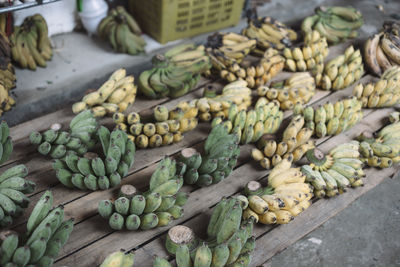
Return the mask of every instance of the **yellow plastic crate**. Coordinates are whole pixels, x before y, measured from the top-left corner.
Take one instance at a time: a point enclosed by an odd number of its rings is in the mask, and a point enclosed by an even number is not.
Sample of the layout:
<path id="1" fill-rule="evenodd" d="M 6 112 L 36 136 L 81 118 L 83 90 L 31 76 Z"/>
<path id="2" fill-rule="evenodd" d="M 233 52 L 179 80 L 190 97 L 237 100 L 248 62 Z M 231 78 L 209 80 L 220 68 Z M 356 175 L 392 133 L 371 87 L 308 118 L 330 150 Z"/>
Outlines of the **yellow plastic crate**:
<path id="1" fill-rule="evenodd" d="M 150 35 L 160 43 L 165 43 L 169 41 L 175 40 L 217 30 L 223 28 L 236 25 L 238 23 L 243 7 L 244 0 L 129 0 L 129 8 L 134 17 L 138 22 L 143 31 Z"/>

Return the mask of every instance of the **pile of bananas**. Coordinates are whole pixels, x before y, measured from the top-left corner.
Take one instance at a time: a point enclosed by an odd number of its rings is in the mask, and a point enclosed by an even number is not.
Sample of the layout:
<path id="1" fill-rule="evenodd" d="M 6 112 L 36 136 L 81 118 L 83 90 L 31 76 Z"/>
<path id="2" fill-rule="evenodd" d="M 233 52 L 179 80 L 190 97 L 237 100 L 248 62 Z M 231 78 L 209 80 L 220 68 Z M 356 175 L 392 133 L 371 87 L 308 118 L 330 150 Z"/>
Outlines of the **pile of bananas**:
<path id="1" fill-rule="evenodd" d="M 89 93 L 84 96 L 81 101 L 74 103 L 72 107 L 73 114 L 77 114 L 85 110 L 90 109 L 95 117 L 103 117 L 108 114 L 112 114 L 116 112 L 124 112 L 129 106 L 133 104 L 136 98 L 137 88 L 134 84 L 134 78 L 132 75 L 126 76 L 126 70 L 122 68 L 115 71 L 103 85 L 99 89 Z"/>
<path id="2" fill-rule="evenodd" d="M 167 107 L 162 105 L 156 106 L 153 110 L 153 114 L 147 117 L 142 118 L 138 113 L 134 112 L 130 113 L 126 116 L 122 113 L 116 113 L 113 115 L 113 119 L 116 124 L 116 128 L 128 132 L 128 137 L 135 143 L 138 148 L 157 147 L 164 146 L 179 142 L 183 139 L 183 133 L 195 129 L 198 123 L 197 115 L 198 113 L 198 108 L 196 107 L 194 102 L 186 102 L 182 101 L 173 109 L 169 111 Z"/>
<path id="3" fill-rule="evenodd" d="M 187 184 L 195 184 L 198 186 L 203 187 L 218 183 L 229 176 L 233 169 L 236 165 L 240 152 L 238 137 L 236 133 L 229 134 L 227 130 L 223 125 L 220 124 L 212 129 L 205 142 L 204 147 L 205 155 L 202 155 L 193 148 L 187 148 L 182 150 L 180 155 L 177 160 L 183 164 L 184 168 L 183 174 L 184 182 Z"/>
<path id="4" fill-rule="evenodd" d="M 363 116 L 362 107 L 362 103 L 355 96 L 351 96 L 342 100 L 340 100 L 335 103 L 328 102 L 315 108 L 310 106 L 303 108 L 299 105 L 295 107 L 294 113 L 303 115 L 305 120 L 306 126 L 314 131 L 314 133 L 319 139 L 328 135 L 337 135 L 349 129 L 362 120 Z"/>
<path id="5" fill-rule="evenodd" d="M 358 158 L 360 157 L 358 141 L 351 141 L 351 142 L 338 145 L 326 155 L 318 149 L 309 150 L 306 155 L 310 165 L 304 165 L 301 167 L 301 171 L 306 177 L 306 182 L 310 183 L 314 188 L 314 195 L 319 198 L 328 197 L 332 197 L 345 192 L 347 187 L 356 187 L 363 186 L 363 182 L 361 178 L 366 176 L 362 169 L 364 163 Z"/>
<path id="6" fill-rule="evenodd" d="M 265 98 L 270 101 L 277 100 L 280 105 L 279 106 L 281 110 L 288 110 L 293 109 L 294 105 L 298 103 L 305 104 L 309 102 L 315 93 L 315 80 L 307 71 L 302 73 L 295 73 L 289 78 L 284 81 L 271 83 L 269 87 L 265 86 L 261 86 L 257 88 L 257 93 L 260 98 Z"/>
<path id="7" fill-rule="evenodd" d="M 236 104 L 231 105 L 228 111 L 228 115 L 225 121 L 220 117 L 213 118 L 212 127 L 222 124 L 227 129 L 228 133 L 237 133 L 240 139 L 240 144 L 245 144 L 257 142 L 263 134 L 274 134 L 279 128 L 283 119 L 283 112 L 279 110 L 279 105 L 277 101 L 267 102 L 266 98 L 260 98 L 255 105 L 254 109 L 248 111 L 244 110 L 239 111 Z"/>
<path id="8" fill-rule="evenodd" d="M 215 89 L 212 85 L 206 86 L 204 93 L 204 97 L 196 100 L 196 106 L 199 112 L 198 116 L 201 121 L 211 121 L 212 118 L 219 117 L 226 118 L 228 117 L 229 109 L 233 103 L 237 105 L 238 111 L 245 110 L 251 105 L 251 95 L 252 91 L 247 87 L 248 83 L 243 80 L 237 80 L 239 81 L 232 82 L 226 85 L 222 90 L 221 94 L 217 94 Z"/>
<path id="9" fill-rule="evenodd" d="M 115 230 L 121 230 L 124 226 L 128 230 L 148 230 L 157 227 L 168 226 L 172 220 L 177 219 L 183 216 L 183 206 L 186 202 L 188 198 L 187 194 L 179 191 L 183 184 L 183 180 L 182 176 L 183 172 L 182 165 L 166 156 L 158 165 L 150 179 L 150 187 L 148 191 L 142 194 L 137 192 L 136 188 L 130 185 L 125 185 L 122 187 L 118 198 L 113 202 L 109 200 L 103 200 L 99 202 L 98 209 L 99 214 L 104 218 L 109 220 L 110 227 Z"/>
<path id="10" fill-rule="evenodd" d="M 367 40 L 364 46 L 364 59 L 366 64 L 369 68 L 375 75 L 379 76 L 388 69 L 393 66 L 400 65 L 400 23 L 389 21 L 384 23 L 382 31 L 378 34 L 374 35 Z"/>
<path id="11" fill-rule="evenodd" d="M 21 68 L 28 68 L 32 70 L 36 70 L 37 66 L 46 67 L 46 61 L 50 60 L 52 56 L 51 42 L 48 36 L 48 30 L 46 21 L 39 13 L 26 18 L 20 27 L 14 27 L 14 33 L 10 36 L 11 46 L 11 52 L 13 60 L 18 63 Z"/>
<path id="12" fill-rule="evenodd" d="M 356 138 L 361 142 L 359 147 L 359 151 L 361 155 L 361 160 L 368 165 L 372 167 L 386 168 L 390 167 L 394 164 L 400 162 L 400 132 L 398 132 L 400 129 L 400 121 L 396 121 L 386 126 L 378 132 L 375 138 L 373 134 L 369 132 L 364 132 Z M 398 119 L 398 114 L 396 115 L 397 119 Z"/>
<path id="13" fill-rule="evenodd" d="M 137 23 L 131 15 L 127 12 L 123 6 L 118 6 L 114 9 L 110 10 L 108 15 L 103 19 L 98 26 L 97 31 L 99 37 L 109 42 L 111 45 L 114 51 L 135 55 L 144 52 L 144 48 L 146 43 L 140 36 L 141 30 Z"/>
<path id="14" fill-rule="evenodd" d="M 248 198 L 248 208 L 244 210 L 243 215 L 244 219 L 254 218 L 256 222 L 264 224 L 287 224 L 311 205 L 312 192 L 312 188 L 309 184 L 305 183 L 305 177 L 301 172 L 299 168 L 292 168 L 290 159 L 284 159 L 272 169 L 268 177 L 268 187 L 263 187 L 258 181 L 252 181 L 247 184 L 245 188 L 245 192 Z"/>
<path id="15" fill-rule="evenodd" d="M 392 107 L 400 102 L 400 66 L 395 66 L 390 68 L 389 68 L 384 72 L 379 81 L 375 83 L 369 83 L 364 86 L 362 83 L 356 85 L 353 90 L 353 95 L 357 97 L 362 103 L 362 108 L 371 108 Z"/>
<path id="16" fill-rule="evenodd" d="M 282 139 L 278 144 L 276 136 L 267 134 L 262 136 L 260 140 L 256 143 L 258 148 L 253 148 L 251 153 L 253 159 L 260 163 L 262 168 L 269 169 L 273 166 L 275 166 L 283 160 L 281 159 L 288 159 L 295 162 L 301 159 L 308 150 L 314 148 L 315 146 L 314 142 L 310 140 L 310 139 L 314 131 L 305 125 L 304 117 L 300 115 L 295 115 L 291 120 L 289 124 L 283 132 Z"/>
<path id="17" fill-rule="evenodd" d="M 325 7 L 321 6 L 316 9 L 316 14 L 308 17 L 303 20 L 301 27 L 302 31 L 305 33 L 311 32 L 312 30 L 316 30 L 332 44 L 336 44 L 344 41 L 349 38 L 355 38 L 358 34 L 356 30 L 363 25 L 363 18 L 361 12 L 357 10 L 350 6 L 343 7 L 341 6 Z"/>
<path id="18" fill-rule="evenodd" d="M 344 53 L 336 57 L 325 64 L 324 71 L 321 75 L 320 82 L 316 84 L 320 88 L 326 90 L 340 90 L 345 88 L 351 85 L 356 82 L 362 77 L 364 73 L 364 69 L 361 54 L 359 49 L 355 50 L 353 46 L 349 46 Z"/>
<path id="19" fill-rule="evenodd" d="M 133 252 L 125 252 L 125 251 L 121 249 L 122 250 L 118 251 L 112 253 L 108 255 L 99 267 L 132 267 L 134 266 L 134 262 L 135 256 Z"/>
<path id="20" fill-rule="evenodd" d="M 176 262 L 178 267 L 196 266 L 250 266 L 251 254 L 255 247 L 255 238 L 252 236 L 253 232 L 253 219 L 246 220 L 242 220 L 243 209 L 247 207 L 248 203 L 246 197 L 242 196 L 225 198 L 220 201 L 213 210 L 207 229 L 207 241 L 203 241 L 196 237 L 193 231 L 188 227 L 179 225 L 172 228 L 168 231 L 166 242 L 166 247 L 167 251 L 176 256 Z M 154 264 L 153 266 L 172 266 L 170 265 L 158 265 Z"/>
<path id="21" fill-rule="evenodd" d="M 52 209 L 53 197 L 50 191 L 46 191 L 41 197 L 33 209 L 27 223 L 27 231 L 23 237 L 19 238 L 17 233 L 13 231 L 6 231 L 1 234 L 0 247 L 0 262 L 1 266 L 40 266 L 51 267 L 58 254 L 68 240 L 74 225 L 74 219 L 63 221 L 64 217 L 63 205 Z"/>
<path id="22" fill-rule="evenodd" d="M 211 68 L 210 59 L 207 57 L 204 46 L 196 46 L 193 44 L 185 44 L 173 48 L 165 53 L 164 55 L 158 54 L 153 57 L 152 62 L 154 67 L 152 69 L 144 71 L 139 75 L 138 84 L 139 90 L 146 96 L 151 99 L 157 99 L 165 97 L 177 98 L 187 93 L 196 86 L 202 74 Z"/>
<path id="23" fill-rule="evenodd" d="M 12 58 L 10 41 L 9 40 L 5 33 L 0 30 L 0 60 L 1 58 L 0 67 L 0 117 L 3 112 L 10 110 L 13 105 L 15 105 L 15 100 L 11 97 L 10 90 L 15 87 L 16 79 L 14 67 L 11 62 L 11 56 Z"/>
<path id="24" fill-rule="evenodd" d="M 42 133 L 35 131 L 30 134 L 29 138 L 31 143 L 38 146 L 38 152 L 43 155 L 48 155 L 52 158 L 57 159 L 63 158 L 67 153 L 80 155 L 84 154 L 94 147 L 96 143 L 94 137 L 98 128 L 98 124 L 92 113 L 88 110 L 86 110 L 74 117 L 71 121 L 69 127 L 70 127 L 70 131 L 61 131 L 61 124 L 53 124 L 50 129 Z"/>

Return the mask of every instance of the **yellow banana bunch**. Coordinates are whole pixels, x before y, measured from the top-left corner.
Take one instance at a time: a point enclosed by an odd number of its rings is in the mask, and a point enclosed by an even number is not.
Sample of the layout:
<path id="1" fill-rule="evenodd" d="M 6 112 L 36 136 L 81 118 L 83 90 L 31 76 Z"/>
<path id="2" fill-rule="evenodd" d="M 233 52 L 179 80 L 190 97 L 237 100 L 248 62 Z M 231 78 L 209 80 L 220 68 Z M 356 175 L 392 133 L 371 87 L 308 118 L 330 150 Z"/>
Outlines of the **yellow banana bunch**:
<path id="1" fill-rule="evenodd" d="M 107 115 L 125 111 L 128 107 L 134 103 L 136 98 L 137 88 L 134 84 L 134 78 L 132 75 L 126 76 L 126 70 L 122 68 L 115 71 L 105 83 L 100 88 L 85 95 L 82 100 L 73 104 L 72 109 L 73 113 L 77 114 L 86 109 L 90 109 L 95 117 L 103 117 Z"/>
<path id="2" fill-rule="evenodd" d="M 362 103 L 362 107 L 367 108 L 373 108 L 392 107 L 400 102 L 400 66 L 394 66 L 389 68 L 384 72 L 379 81 L 375 83 L 369 83 L 364 86 L 361 82 L 355 86 L 353 90 L 353 95 L 357 97 Z"/>
<path id="3" fill-rule="evenodd" d="M 10 90 L 15 88 L 16 77 L 14 67 L 11 62 L 11 47 L 10 42 L 6 34 L 0 31 L 0 56 L 1 60 L 0 67 L 0 116 L 6 111 L 10 110 L 13 105 L 15 105 L 15 100 L 11 97 Z"/>
<path id="4" fill-rule="evenodd" d="M 301 166 L 301 171 L 306 177 L 306 181 L 314 187 L 314 195 L 319 198 L 328 197 L 332 197 L 346 192 L 348 187 L 358 187 L 363 185 L 362 178 L 366 176 L 362 168 L 364 164 L 359 158 L 360 157 L 359 148 L 360 143 L 357 141 L 351 141 L 351 142 L 338 145 L 334 148 L 326 155 L 320 150 L 315 148 L 307 152 L 306 156 L 310 164 Z"/>

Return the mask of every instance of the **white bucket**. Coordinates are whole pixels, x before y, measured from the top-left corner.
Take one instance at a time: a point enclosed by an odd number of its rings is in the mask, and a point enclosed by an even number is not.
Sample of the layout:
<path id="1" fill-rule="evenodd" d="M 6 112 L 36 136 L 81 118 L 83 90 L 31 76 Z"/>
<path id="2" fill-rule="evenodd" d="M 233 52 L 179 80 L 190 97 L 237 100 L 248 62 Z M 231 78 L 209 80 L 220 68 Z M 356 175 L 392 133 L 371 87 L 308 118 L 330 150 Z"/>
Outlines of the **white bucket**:
<path id="1" fill-rule="evenodd" d="M 96 34 L 97 34 L 97 28 L 99 24 L 104 17 L 106 17 L 108 11 L 108 7 L 107 3 L 103 0 L 83 0 L 82 7 L 82 12 L 79 12 L 79 15 L 82 21 L 82 23 L 84 27 L 87 31 L 89 35 Z"/>

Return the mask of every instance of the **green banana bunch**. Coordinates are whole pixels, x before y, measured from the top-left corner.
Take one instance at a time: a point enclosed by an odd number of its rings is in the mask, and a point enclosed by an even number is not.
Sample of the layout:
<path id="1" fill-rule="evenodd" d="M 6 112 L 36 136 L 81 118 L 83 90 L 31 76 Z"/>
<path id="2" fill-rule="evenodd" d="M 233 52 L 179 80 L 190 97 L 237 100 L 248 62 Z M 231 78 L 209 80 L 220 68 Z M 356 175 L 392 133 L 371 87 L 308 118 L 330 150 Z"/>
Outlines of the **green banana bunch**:
<path id="1" fill-rule="evenodd" d="M 135 256 L 133 252 L 126 252 L 123 250 L 119 250 L 121 251 L 114 252 L 107 256 L 100 266 L 101 267 L 133 267 L 134 265 L 134 260 Z"/>
<path id="2" fill-rule="evenodd" d="M 18 63 L 21 68 L 28 68 L 32 70 L 36 70 L 37 66 L 46 67 L 46 61 L 49 61 L 52 57 L 52 50 L 50 38 L 48 36 L 48 28 L 45 19 L 39 14 L 34 14 L 36 15 L 26 17 L 21 26 L 14 27 L 14 33 L 10 36 L 11 46 L 11 54 L 14 61 Z"/>
<path id="3" fill-rule="evenodd" d="M 147 97 L 151 99 L 157 99 L 165 97 L 177 98 L 187 93 L 196 86 L 200 78 L 200 75 L 210 69 L 210 61 L 206 54 L 203 46 L 196 46 L 192 44 L 185 44 L 173 48 L 165 53 L 164 55 L 158 54 L 153 57 L 152 62 L 154 67 L 152 69 L 144 71 L 139 75 L 138 84 L 139 90 Z"/>
<path id="4" fill-rule="evenodd" d="M 0 30 L 0 56 L 1 60 L 0 65 L 0 117 L 3 112 L 10 110 L 15 103 L 15 99 L 11 96 L 10 91 L 11 89 L 15 88 L 16 84 L 16 79 L 14 67 L 11 61 L 12 57 L 11 52 L 11 45 L 9 40 L 6 34 Z"/>
<path id="5" fill-rule="evenodd" d="M 167 156 L 158 165 L 151 177 L 150 182 L 149 190 L 143 194 L 138 192 L 135 187 L 128 185 L 122 186 L 118 198 L 113 202 L 106 200 L 101 201 L 98 206 L 98 212 L 104 218 L 109 220 L 110 227 L 115 230 L 120 230 L 125 227 L 128 230 L 138 230 L 136 229 L 146 230 L 169 225 L 175 219 L 180 219 L 183 215 L 183 206 L 186 202 L 188 198 L 187 194 L 179 191 L 183 184 L 182 174 L 184 170 L 183 164 L 179 164 Z"/>
<path id="6" fill-rule="evenodd" d="M 312 30 L 316 30 L 332 44 L 336 44 L 344 41 L 349 38 L 355 38 L 358 34 L 356 30 L 363 25 L 363 18 L 361 12 L 350 6 L 339 6 L 327 7 L 321 6 L 316 9 L 316 14 L 308 17 L 303 20 L 301 27 L 302 31 L 305 33 L 311 32 Z"/>
<path id="7" fill-rule="evenodd" d="M 314 188 L 314 194 L 317 198 L 332 197 L 346 192 L 348 187 L 356 187 L 363 186 L 362 178 L 366 176 L 363 170 L 363 162 L 359 159 L 360 157 L 359 149 L 362 145 L 357 141 L 351 141 L 351 142 L 338 145 L 334 148 L 326 156 L 320 149 L 315 149 L 307 151 L 306 156 L 310 164 L 301 166 L 301 171 L 306 177 L 306 182 L 311 184 Z"/>
<path id="8" fill-rule="evenodd" d="M 144 48 L 147 43 L 140 37 L 141 31 L 137 23 L 131 15 L 127 12 L 123 6 L 118 6 L 114 9 L 111 9 L 106 17 L 102 20 L 98 26 L 97 31 L 98 35 L 104 40 L 108 41 L 111 45 L 114 51 L 122 53 L 126 53 L 131 55 L 135 55 L 144 52 Z"/>
<path id="9" fill-rule="evenodd" d="M 204 149 L 205 153 L 203 156 L 193 148 L 187 148 L 182 150 L 177 160 L 184 166 L 184 170 L 182 173 L 185 184 L 195 184 L 198 186 L 203 187 L 218 183 L 229 176 L 236 164 L 240 153 L 239 142 L 239 134 L 236 132 L 229 134 L 227 128 L 220 124 L 214 127 L 211 131 L 205 142 Z"/>
<path id="10" fill-rule="evenodd" d="M 197 115 L 198 113 L 198 109 L 193 101 L 189 102 L 183 101 L 170 111 L 166 106 L 160 105 L 156 106 L 150 116 L 141 116 L 135 112 L 130 113 L 126 116 L 122 113 L 115 113 L 113 116 L 113 120 L 116 125 L 116 128 L 126 132 L 128 132 L 128 137 L 134 142 L 138 148 L 157 147 L 164 146 L 179 142 L 183 139 L 183 133 L 190 131 L 196 128 L 198 123 Z"/>
<path id="11" fill-rule="evenodd" d="M 46 191 L 39 200 L 35 206 L 27 222 L 27 231 L 22 238 L 18 237 L 17 233 L 12 231 L 8 231 L 4 234 L 5 238 L 0 241 L 0 264 L 3 266 L 40 266 L 51 267 L 59 252 L 68 240 L 74 226 L 73 219 L 63 221 L 64 217 L 63 207 L 61 206 L 52 209 L 53 197 L 50 191 Z"/>
<path id="12" fill-rule="evenodd" d="M 364 86 L 361 82 L 355 86 L 353 90 L 353 95 L 362 102 L 362 108 L 377 108 L 390 107 L 394 106 L 400 102 L 400 66 L 394 66 L 387 69 L 382 75 L 379 81 L 375 83 L 369 83 Z"/>

